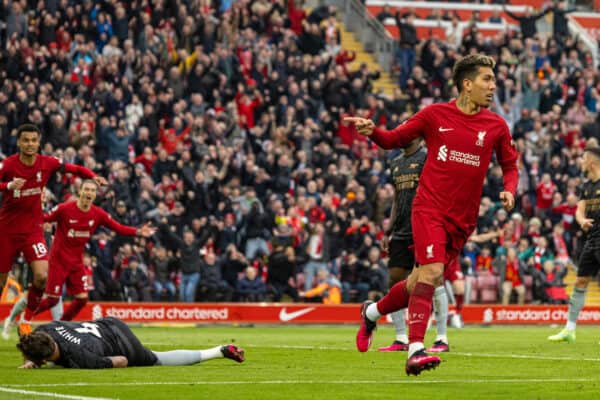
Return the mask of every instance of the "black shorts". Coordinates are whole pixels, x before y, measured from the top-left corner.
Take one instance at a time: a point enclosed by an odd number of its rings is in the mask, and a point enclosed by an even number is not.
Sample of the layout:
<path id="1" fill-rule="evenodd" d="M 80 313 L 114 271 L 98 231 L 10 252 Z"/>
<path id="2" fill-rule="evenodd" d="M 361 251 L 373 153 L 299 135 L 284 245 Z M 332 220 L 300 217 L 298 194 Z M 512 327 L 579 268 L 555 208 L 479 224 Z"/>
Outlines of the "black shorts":
<path id="1" fill-rule="evenodd" d="M 415 257 L 413 249 L 414 244 L 412 240 L 404 240 L 392 239 L 389 244 L 389 255 L 388 268 L 402 268 L 406 270 L 411 271 L 415 263 Z"/>
<path id="2" fill-rule="evenodd" d="M 586 241 L 579 258 L 577 274 L 578 277 L 595 277 L 600 269 L 600 239 L 590 239 Z"/>
<path id="3" fill-rule="evenodd" d="M 155 366 L 158 360 L 155 354 L 150 350 L 143 346 L 139 340 L 125 323 L 118 319 L 111 317 L 107 317 L 99 320 L 96 322 L 104 321 L 117 338 L 117 345 L 120 350 L 121 355 L 125 356 L 128 360 L 128 366 L 132 367 L 137 366 Z"/>

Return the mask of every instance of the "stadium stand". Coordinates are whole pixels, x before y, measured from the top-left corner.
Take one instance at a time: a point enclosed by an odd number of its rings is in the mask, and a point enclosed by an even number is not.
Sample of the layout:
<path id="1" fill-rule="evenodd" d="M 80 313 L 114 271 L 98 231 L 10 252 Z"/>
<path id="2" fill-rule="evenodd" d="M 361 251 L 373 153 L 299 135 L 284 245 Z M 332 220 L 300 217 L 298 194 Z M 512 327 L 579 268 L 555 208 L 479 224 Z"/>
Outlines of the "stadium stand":
<path id="1" fill-rule="evenodd" d="M 355 259 L 360 272 L 340 284 L 352 284 L 343 297 L 356 302 L 364 297 L 363 282 L 375 296 L 382 272 L 368 262 L 369 249 L 379 246 L 394 192 L 386 163 L 391 156 L 383 153 L 341 121 L 344 115 L 363 115 L 392 128 L 425 105 L 454 97 L 449 71 L 463 53 L 484 52 L 497 58 L 497 92 L 494 110 L 506 119 L 521 157 L 517 208 L 510 216 L 499 210 L 498 195 L 501 184 L 498 165 L 491 165 L 481 202 L 479 225 L 460 262 L 473 284 L 472 300 L 499 302 L 497 270 L 488 276 L 476 276 L 475 261 L 484 245 L 492 249 L 515 247 L 528 271 L 526 301 L 546 302 L 537 244 L 541 236 L 549 241 L 548 257 L 559 264 L 558 254 L 565 248 L 570 260 L 576 260 L 582 234 L 573 219 L 572 203 L 582 184 L 579 158 L 585 145 L 600 141 L 600 74 L 589 47 L 560 24 L 543 19 L 544 29 L 524 40 L 519 23 L 501 11 L 502 24 L 488 22 L 502 7 L 488 4 L 388 1 L 395 8 L 415 15 L 416 41 L 404 48 L 415 53 L 409 64 L 398 54 L 394 80 L 382 96 L 374 85 L 383 69 L 375 64 L 351 64 L 341 44 L 340 10 L 326 4 L 308 9 L 295 0 L 220 0 L 50 1 L 24 1 L 2 2 L 0 8 L 0 114 L 0 159 L 15 152 L 15 128 L 28 120 L 43 127 L 44 152 L 88 167 L 108 178 L 111 185 L 99 196 L 100 205 L 121 222 L 134 225 L 151 220 L 162 229 L 153 240 L 123 238 L 99 231 L 89 249 L 95 300 L 123 300 L 133 292 L 123 289 L 121 275 L 133 261 L 148 278 L 142 297 L 163 301 L 175 298 L 170 284 L 180 293 L 182 279 L 198 273 L 193 301 L 233 297 L 247 265 L 257 269 L 257 278 L 267 283 L 267 299 L 295 300 L 309 275 L 305 267 L 310 261 L 322 260 L 334 277 L 341 278 L 342 269 Z M 82 181 L 58 174 L 49 186 L 46 208 L 71 198 Z M 197 263 L 181 265 L 182 247 L 165 230 L 181 237 L 188 231 L 199 245 Z M 540 0 L 518 0 L 507 8 L 516 15 L 523 15 L 528 7 L 549 7 Z M 208 290 L 200 271 L 210 270 L 206 255 L 215 255 L 218 270 Z M 385 28 L 400 41 L 394 12 L 383 20 Z M 376 18 L 385 2 L 368 0 L 365 9 Z M 564 284 L 573 282 L 574 266 L 569 260 Z M 326 228 L 312 243 L 309 239 L 318 223 Z M 541 176 L 549 173 L 553 186 L 545 187 Z M 559 238 L 552 234 L 555 225 L 565 227 Z M 600 296 L 590 295 L 587 302 L 600 302 Z M 451 33 L 454 19 L 461 29 Z M 166 257 L 156 257 L 165 248 Z"/>

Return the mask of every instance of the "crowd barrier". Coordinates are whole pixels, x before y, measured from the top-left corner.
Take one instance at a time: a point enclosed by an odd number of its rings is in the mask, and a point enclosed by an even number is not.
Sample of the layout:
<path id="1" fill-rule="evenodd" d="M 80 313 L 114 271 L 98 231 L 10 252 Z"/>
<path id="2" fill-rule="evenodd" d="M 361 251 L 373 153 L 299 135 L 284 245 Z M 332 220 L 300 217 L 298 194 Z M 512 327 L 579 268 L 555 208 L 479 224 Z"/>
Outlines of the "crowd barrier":
<path id="1" fill-rule="evenodd" d="M 78 320 L 88 320 L 110 316 L 116 317 L 130 323 L 194 323 L 257 324 L 356 324 L 359 319 L 359 304 L 329 305 L 306 303 L 148 303 L 98 302 L 88 303 L 78 316 Z M 465 305 L 461 313 L 465 324 L 505 325 L 510 324 L 563 324 L 568 314 L 566 306 L 537 305 L 511 306 L 495 305 Z M 584 324 L 600 324 L 600 306 L 586 306 L 581 312 L 577 323 Z M 3 320 L 8 314 L 12 305 L 3 302 L 0 306 L 0 316 Z M 36 317 L 36 321 L 48 321 L 52 318 L 48 311 Z M 388 319 L 382 318 L 382 323 L 390 323 Z"/>

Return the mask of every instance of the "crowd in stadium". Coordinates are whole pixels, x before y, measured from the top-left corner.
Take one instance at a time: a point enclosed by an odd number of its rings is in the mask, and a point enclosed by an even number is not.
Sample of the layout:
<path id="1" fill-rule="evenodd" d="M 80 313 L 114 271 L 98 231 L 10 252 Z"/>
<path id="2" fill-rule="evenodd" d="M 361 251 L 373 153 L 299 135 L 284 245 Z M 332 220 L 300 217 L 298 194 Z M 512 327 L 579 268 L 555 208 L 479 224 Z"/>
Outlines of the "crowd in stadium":
<path id="1" fill-rule="evenodd" d="M 151 220 L 159 232 L 151 239 L 118 236 L 99 230 L 84 259 L 94 283 L 90 296 L 94 300 L 261 301 L 265 300 L 358 301 L 381 296 L 387 289 L 387 266 L 379 244 L 386 232 L 394 191 L 386 163 L 399 152 L 385 153 L 341 120 L 347 114 L 367 117 L 391 129 L 428 103 L 446 101 L 457 95 L 450 78 L 453 64 L 462 55 L 480 51 L 497 59 L 495 110 L 507 121 L 521 155 L 517 207 L 508 215 L 498 203 L 502 184 L 500 166 L 491 165 L 481 201 L 479 225 L 460 258 L 464 273 L 471 276 L 498 275 L 498 301 L 509 302 L 512 288 L 517 301 L 566 302 L 563 279 L 576 257 L 582 234 L 574 218 L 581 183 L 580 158 L 585 145 L 600 139 L 600 73 L 583 43 L 555 20 L 553 37 L 506 31 L 489 40 L 471 28 L 459 40 L 411 38 L 411 10 L 403 10 L 397 20 L 405 37 L 398 43 L 399 88 L 390 100 L 372 89 L 379 72 L 364 65 L 354 71 L 347 66 L 353 55 L 341 48 L 337 10 L 323 5 L 308 13 L 292 0 L 232 0 L 26 1 L 0 2 L 0 19 L 5 22 L 0 33 L 0 159 L 16 151 L 15 128 L 28 121 L 43 128 L 43 153 L 88 167 L 111 182 L 99 193 L 99 204 L 121 223 L 133 226 Z M 74 196 L 82 180 L 57 174 L 46 194 L 47 209 Z M 50 244 L 52 227 L 46 227 Z"/>

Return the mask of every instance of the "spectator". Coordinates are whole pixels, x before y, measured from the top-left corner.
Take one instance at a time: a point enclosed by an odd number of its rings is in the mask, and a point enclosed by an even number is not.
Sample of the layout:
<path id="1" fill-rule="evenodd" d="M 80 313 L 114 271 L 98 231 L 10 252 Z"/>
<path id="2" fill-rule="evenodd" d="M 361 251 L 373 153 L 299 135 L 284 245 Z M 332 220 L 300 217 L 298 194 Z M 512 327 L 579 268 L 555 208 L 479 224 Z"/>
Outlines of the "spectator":
<path id="1" fill-rule="evenodd" d="M 6 36 L 12 40 L 18 40 L 26 37 L 28 32 L 27 25 L 27 19 L 24 13 L 20 2 L 12 2 L 10 10 L 8 17 L 6 21 Z"/>
<path id="2" fill-rule="evenodd" d="M 380 257 L 381 253 L 379 247 L 373 246 L 368 251 L 367 260 L 367 268 L 369 287 L 369 299 L 375 301 L 382 297 L 388 289 L 388 272 L 386 267 Z"/>
<path id="3" fill-rule="evenodd" d="M 536 14 L 533 14 L 530 7 L 527 7 L 524 15 L 520 16 L 514 14 L 508 10 L 506 6 L 504 6 L 503 11 L 512 18 L 519 22 L 520 26 L 521 33 L 524 39 L 533 38 L 537 33 L 537 29 L 536 24 L 537 20 L 544 16 L 553 10 L 548 8 Z"/>
<path id="4" fill-rule="evenodd" d="M 258 200 L 251 203 L 250 209 L 244 219 L 245 220 L 244 225 L 246 240 L 245 256 L 248 260 L 252 260 L 257 256 L 268 256 L 269 252 L 266 239 L 268 232 L 266 229 L 267 226 L 266 215 L 262 210 L 262 208 Z"/>
<path id="5" fill-rule="evenodd" d="M 257 270 L 253 267 L 246 267 L 244 279 L 243 278 L 237 282 L 236 291 L 240 302 L 261 302 L 265 300 L 266 288 L 265 284 L 257 275 Z"/>
<path id="6" fill-rule="evenodd" d="M 221 263 L 222 275 L 223 279 L 232 287 L 237 287 L 238 275 L 248 267 L 248 262 L 242 253 L 238 250 L 234 244 L 229 244 L 226 248 L 226 252 L 222 257 L 220 263 Z"/>
<path id="7" fill-rule="evenodd" d="M 556 185 L 552 182 L 551 177 L 549 173 L 542 174 L 542 181 L 537 185 L 536 190 L 537 204 L 536 202 L 537 215 L 541 217 L 545 217 L 549 210 L 551 209 L 552 205 L 553 196 L 557 189 Z"/>
<path id="8" fill-rule="evenodd" d="M 400 37 L 398 55 L 397 60 L 400 66 L 400 79 L 399 83 L 401 88 L 405 89 L 409 77 L 415 64 L 415 56 L 416 54 L 415 47 L 418 42 L 416 30 L 414 23 L 414 15 L 409 12 L 402 15 L 398 12 L 395 14 L 396 24 L 400 31 Z"/>
<path id="9" fill-rule="evenodd" d="M 476 257 L 475 272 L 477 275 L 482 274 L 493 274 L 492 260 L 491 251 L 489 246 L 485 246 L 481 249 L 481 253 Z"/>
<path id="10" fill-rule="evenodd" d="M 169 241 L 174 245 L 174 249 L 178 250 L 182 274 L 180 288 L 180 301 L 189 303 L 195 301 L 198 284 L 200 280 L 200 272 L 201 266 L 200 251 L 205 242 L 206 238 L 195 239 L 193 232 L 189 230 L 184 231 L 183 238 L 174 233 L 168 225 L 163 222 L 159 226 L 160 233 Z"/>
<path id="11" fill-rule="evenodd" d="M 525 280 L 525 265 L 520 261 L 514 248 L 508 248 L 505 255 L 500 255 L 495 262 L 499 275 L 500 288 L 499 289 L 502 295 L 502 304 L 507 305 L 509 304 L 511 295 L 513 291 L 517 293 L 517 304 L 524 304 L 525 300 L 525 295 L 526 289 L 524 284 Z"/>
<path id="12" fill-rule="evenodd" d="M 386 19 L 390 18 L 394 18 L 394 16 L 391 12 L 390 9 L 390 5 L 386 3 L 385 5 L 384 3 L 382 10 L 378 13 L 376 17 L 379 22 L 383 24 Z"/>
<path id="13" fill-rule="evenodd" d="M 296 287 L 296 278 L 294 273 L 296 264 L 296 258 L 294 248 L 290 246 L 286 247 L 279 245 L 274 245 L 273 252 L 269 257 L 268 262 L 268 271 L 267 282 L 269 291 L 272 295 L 274 302 L 279 302 L 284 294 L 290 296 L 294 301 L 298 301 L 298 293 Z"/>
<path id="14" fill-rule="evenodd" d="M 567 9 L 567 1 L 557 1 L 555 0 L 552 7 L 550 9 L 553 13 L 553 35 L 556 40 L 563 42 L 568 35 L 569 31 L 568 24 L 567 14 L 577 11 L 575 7 Z"/>
<path id="15" fill-rule="evenodd" d="M 360 261 L 354 252 L 350 252 L 341 266 L 342 301 L 346 303 L 350 302 L 352 298 L 352 292 L 356 290 L 355 302 L 364 302 L 368 298 L 370 286 L 369 284 L 368 267 L 364 262 Z"/>
<path id="16" fill-rule="evenodd" d="M 317 273 L 318 284 L 312 289 L 308 291 L 299 292 L 299 296 L 309 299 L 319 300 L 324 304 L 341 304 L 341 284 L 336 278 L 331 276 L 327 270 L 320 269 Z"/>
<path id="17" fill-rule="evenodd" d="M 308 292 L 313 286 L 313 280 L 320 270 L 327 270 L 330 252 L 330 238 L 323 223 L 319 222 L 314 224 L 313 229 L 304 247 L 308 258 L 308 260 L 303 269 L 305 281 L 304 287 L 304 291 Z"/>
<path id="18" fill-rule="evenodd" d="M 140 261 L 137 256 L 129 257 L 127 267 L 122 271 L 120 279 L 126 298 L 130 301 L 142 301 L 147 302 L 151 301 L 151 286 L 147 275 L 140 266 Z"/>
<path id="19" fill-rule="evenodd" d="M 222 277 L 221 265 L 217 261 L 216 255 L 211 250 L 204 255 L 204 258 L 200 265 L 200 272 L 202 279 L 200 283 L 201 300 L 209 302 L 222 301 L 231 301 L 232 299 L 234 290 Z"/>
<path id="20" fill-rule="evenodd" d="M 159 246 L 154 249 L 155 256 L 152 259 L 151 266 L 153 270 L 154 274 L 153 284 L 154 288 L 154 301 L 160 301 L 161 295 L 166 294 L 168 301 L 173 301 L 176 294 L 176 288 L 173 282 L 172 274 L 174 261 L 173 258 L 169 257 L 166 247 Z"/>

